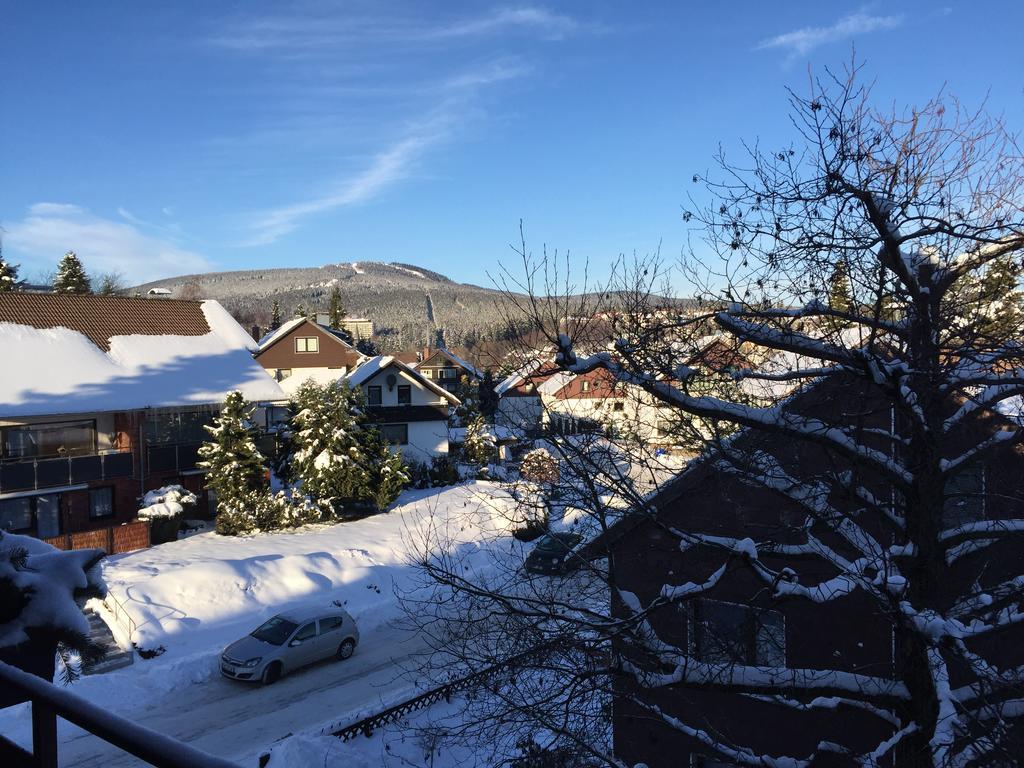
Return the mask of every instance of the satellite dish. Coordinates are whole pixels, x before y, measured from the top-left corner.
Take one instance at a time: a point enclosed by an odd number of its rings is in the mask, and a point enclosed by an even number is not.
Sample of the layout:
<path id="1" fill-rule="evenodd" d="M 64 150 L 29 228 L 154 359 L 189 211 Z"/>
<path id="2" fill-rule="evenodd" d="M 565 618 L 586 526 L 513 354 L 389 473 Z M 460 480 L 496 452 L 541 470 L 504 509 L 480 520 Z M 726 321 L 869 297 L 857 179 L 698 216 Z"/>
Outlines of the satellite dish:
<path id="1" fill-rule="evenodd" d="M 397 382 L 397 378 L 395 374 L 387 374 L 386 381 L 389 391 L 393 390 Z"/>

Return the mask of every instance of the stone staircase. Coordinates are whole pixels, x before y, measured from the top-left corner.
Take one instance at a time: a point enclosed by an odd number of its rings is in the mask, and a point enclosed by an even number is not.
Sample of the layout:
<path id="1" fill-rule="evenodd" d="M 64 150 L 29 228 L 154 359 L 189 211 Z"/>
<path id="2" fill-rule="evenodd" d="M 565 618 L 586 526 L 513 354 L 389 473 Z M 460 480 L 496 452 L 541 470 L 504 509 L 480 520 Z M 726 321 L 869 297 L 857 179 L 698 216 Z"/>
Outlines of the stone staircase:
<path id="1" fill-rule="evenodd" d="M 134 654 L 133 650 L 124 651 L 117 643 L 109 627 L 100 615 L 93 611 L 87 609 L 85 613 L 90 626 L 90 638 L 104 648 L 108 652 L 102 661 L 92 664 L 84 664 L 82 672 L 87 675 L 100 674 L 128 666 L 133 663 Z"/>

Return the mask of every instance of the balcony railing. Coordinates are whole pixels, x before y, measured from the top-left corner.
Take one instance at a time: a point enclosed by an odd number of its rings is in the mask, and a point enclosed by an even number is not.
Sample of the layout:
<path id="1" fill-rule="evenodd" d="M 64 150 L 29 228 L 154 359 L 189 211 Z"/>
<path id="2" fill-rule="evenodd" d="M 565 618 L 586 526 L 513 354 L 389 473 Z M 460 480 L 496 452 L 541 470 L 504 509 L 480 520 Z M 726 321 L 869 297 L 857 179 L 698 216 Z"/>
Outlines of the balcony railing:
<path id="1" fill-rule="evenodd" d="M 237 768 L 237 764 L 209 754 L 102 709 L 73 693 L 7 664 L 0 662 L 0 685 L 20 699 L 31 701 L 33 749 L 30 753 L 0 735 L 0 752 L 4 765 L 43 768 L 56 768 L 58 764 L 57 718 L 61 717 L 151 765 L 163 768 Z"/>
<path id="2" fill-rule="evenodd" d="M 47 458 L 16 460 L 0 463 L 0 493 L 37 490 L 133 476 L 133 456 L 131 452 L 113 452 L 101 454 L 58 458 Z"/>
<path id="3" fill-rule="evenodd" d="M 194 470 L 198 461 L 198 450 L 203 443 L 195 442 L 193 443 L 169 444 L 152 444 L 147 447 L 145 469 L 147 474 L 171 472 L 182 472 Z"/>

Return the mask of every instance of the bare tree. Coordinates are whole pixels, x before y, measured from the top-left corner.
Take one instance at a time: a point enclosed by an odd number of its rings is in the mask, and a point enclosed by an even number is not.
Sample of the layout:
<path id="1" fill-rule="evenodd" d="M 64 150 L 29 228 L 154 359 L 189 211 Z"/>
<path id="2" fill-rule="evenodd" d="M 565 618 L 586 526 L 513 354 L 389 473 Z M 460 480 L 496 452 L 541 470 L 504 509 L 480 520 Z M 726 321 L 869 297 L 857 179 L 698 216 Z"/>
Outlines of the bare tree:
<path id="1" fill-rule="evenodd" d="M 693 177 L 703 190 L 684 217 L 702 236 L 680 267 L 703 304 L 697 311 L 667 310 L 656 289 L 666 270 L 655 257 L 618 274 L 614 320 L 609 329 L 574 301 L 567 269 L 521 248 L 525 274 L 509 281 L 509 299 L 523 306 L 557 351 L 556 366 L 578 376 L 600 369 L 684 418 L 696 417 L 712 427 L 697 468 L 756 493 L 772 524 L 744 531 L 744 520 L 726 504 L 715 521 L 691 519 L 665 496 L 664 479 L 633 442 L 617 439 L 551 441 L 561 458 L 564 513 L 583 514 L 592 546 L 574 579 L 554 587 L 523 576 L 511 555 L 483 577 L 425 550 L 420 566 L 439 589 L 462 597 L 439 610 L 448 628 L 437 642 L 472 667 L 545 642 L 571 649 L 519 674 L 523 680 L 558 680 L 544 695 L 498 696 L 506 703 L 478 726 L 544 730 L 605 764 L 619 764 L 615 751 L 593 742 L 593 725 L 561 690 L 585 692 L 626 703 L 705 754 L 740 766 L 805 766 L 829 757 L 860 765 L 940 766 L 1016 765 L 1024 705 L 1024 671 L 1016 654 L 1024 612 L 1021 422 L 1006 416 L 1024 397 L 1020 319 L 1012 313 L 997 324 L 975 304 L 1002 299 L 962 288 L 984 284 L 990 270 L 1024 254 L 1024 193 L 1021 155 L 1002 123 L 942 95 L 920 108 L 899 112 L 876 111 L 852 70 L 814 82 L 809 96 L 790 95 L 796 143 L 774 151 L 748 146 L 740 163 L 718 154 L 716 172 Z M 830 663 L 800 665 L 771 621 L 742 641 L 702 615 L 708 599 L 745 590 L 747 605 L 780 612 L 860 606 L 865 640 L 879 619 L 892 654 L 867 671 L 838 651 Z M 683 703 L 704 691 L 725 692 L 798 720 L 813 711 L 854 712 L 874 723 L 878 738 L 866 745 L 846 734 L 841 721 L 809 747 L 757 742 L 734 723 L 713 722 Z M 755 362 L 730 374 L 739 384 L 763 386 L 770 402 L 743 402 L 709 393 L 701 370 L 686 364 L 695 339 L 712 330 Z M 636 573 L 652 566 L 616 560 L 616 531 L 642 525 L 659 533 L 676 555 L 646 583 Z M 838 263 L 849 286 L 843 302 L 828 301 Z"/>

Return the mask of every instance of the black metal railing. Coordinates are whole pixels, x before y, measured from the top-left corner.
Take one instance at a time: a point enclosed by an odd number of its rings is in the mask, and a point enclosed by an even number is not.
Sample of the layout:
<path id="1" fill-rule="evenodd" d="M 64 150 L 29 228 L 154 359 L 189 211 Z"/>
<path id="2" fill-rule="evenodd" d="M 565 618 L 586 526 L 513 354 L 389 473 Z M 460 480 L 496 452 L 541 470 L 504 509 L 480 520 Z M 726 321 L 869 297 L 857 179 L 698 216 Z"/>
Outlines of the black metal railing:
<path id="1" fill-rule="evenodd" d="M 110 479 L 132 477 L 134 469 L 133 454 L 126 451 L 70 457 L 45 458 L 17 460 L 0 463 L 0 492 L 28 491 L 60 487 Z"/>
<path id="2" fill-rule="evenodd" d="M 167 472 L 182 472 L 194 470 L 199 459 L 198 452 L 202 442 L 194 442 L 192 443 L 168 444 L 150 444 L 146 450 L 146 462 L 145 467 L 147 474 Z"/>
<path id="3" fill-rule="evenodd" d="M 29 752 L 0 735 L 0 754 L 4 759 L 4 764 L 16 768 L 56 768 L 58 764 L 57 717 L 63 718 L 123 751 L 159 768 L 237 768 L 237 764 L 209 754 L 100 708 L 79 696 L 13 666 L 0 662 L 0 684 L 31 702 L 33 749 Z"/>

